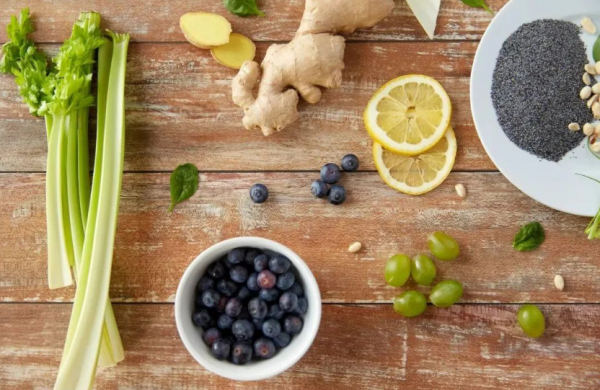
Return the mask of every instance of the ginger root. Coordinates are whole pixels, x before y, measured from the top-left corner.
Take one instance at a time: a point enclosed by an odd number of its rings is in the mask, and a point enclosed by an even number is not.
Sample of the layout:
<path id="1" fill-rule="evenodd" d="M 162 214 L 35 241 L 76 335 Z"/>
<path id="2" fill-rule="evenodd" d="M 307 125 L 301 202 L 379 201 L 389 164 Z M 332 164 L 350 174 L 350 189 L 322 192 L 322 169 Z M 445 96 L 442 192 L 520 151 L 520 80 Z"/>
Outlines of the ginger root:
<path id="1" fill-rule="evenodd" d="M 204 49 L 209 49 L 212 47 L 224 45 L 229 42 L 232 29 L 231 24 L 223 16 L 215 14 L 202 12 L 189 12 L 181 16 L 180 21 L 180 26 L 187 40 L 196 47 Z"/>
<path id="2" fill-rule="evenodd" d="M 254 60 L 256 49 L 255 44 L 248 38 L 243 35 L 235 33 L 231 33 L 229 43 L 219 46 L 211 48 L 211 54 L 216 61 L 223 65 L 233 69 L 240 69 L 243 63 Z"/>
<path id="3" fill-rule="evenodd" d="M 245 127 L 250 130 L 261 130 L 265 137 L 281 130 L 299 118 L 297 107 L 300 94 L 304 100 L 312 104 L 319 102 L 323 93 L 319 87 L 330 88 L 337 88 L 341 86 L 344 64 L 345 38 L 333 34 L 352 34 L 356 29 L 372 27 L 387 16 L 394 8 L 394 0 L 306 0 L 305 11 L 300 27 L 294 39 L 286 45 L 272 45 L 267 51 L 262 65 L 252 61 L 244 62 L 232 85 L 232 95 L 234 103 L 244 109 L 245 113 L 243 121 Z M 259 84 L 258 93 L 255 98 L 253 90 Z"/>

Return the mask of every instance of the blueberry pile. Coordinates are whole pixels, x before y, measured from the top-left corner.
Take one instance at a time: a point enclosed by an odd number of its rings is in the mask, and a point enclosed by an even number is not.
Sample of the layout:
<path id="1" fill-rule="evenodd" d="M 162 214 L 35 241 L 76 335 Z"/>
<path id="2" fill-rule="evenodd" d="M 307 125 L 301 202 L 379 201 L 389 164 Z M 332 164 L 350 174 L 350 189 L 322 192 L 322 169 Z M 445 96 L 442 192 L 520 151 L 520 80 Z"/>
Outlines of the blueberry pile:
<path id="1" fill-rule="evenodd" d="M 339 166 L 332 163 L 328 163 L 322 167 L 320 173 L 321 179 L 313 181 L 311 185 L 311 193 L 316 198 L 328 198 L 329 202 L 334 205 L 340 205 L 344 203 L 346 199 L 346 191 L 344 187 L 337 184 L 341 178 L 341 171 Z M 353 172 L 359 169 L 359 159 L 353 154 L 349 154 L 344 156 L 341 162 L 342 169 L 347 172 Z"/>
<path id="2" fill-rule="evenodd" d="M 208 267 L 207 272 L 199 281 L 196 288 L 195 312 L 191 315 L 193 323 L 203 329 L 203 340 L 211 350 L 213 356 L 220 360 L 228 360 L 237 365 L 244 365 L 253 359 L 271 359 L 278 350 L 288 346 L 294 335 L 300 333 L 303 327 L 303 317 L 308 309 L 308 302 L 304 295 L 303 288 L 296 280 L 290 260 L 281 254 L 268 255 L 257 249 L 238 248 L 229 252 L 227 256 L 213 263 Z"/>

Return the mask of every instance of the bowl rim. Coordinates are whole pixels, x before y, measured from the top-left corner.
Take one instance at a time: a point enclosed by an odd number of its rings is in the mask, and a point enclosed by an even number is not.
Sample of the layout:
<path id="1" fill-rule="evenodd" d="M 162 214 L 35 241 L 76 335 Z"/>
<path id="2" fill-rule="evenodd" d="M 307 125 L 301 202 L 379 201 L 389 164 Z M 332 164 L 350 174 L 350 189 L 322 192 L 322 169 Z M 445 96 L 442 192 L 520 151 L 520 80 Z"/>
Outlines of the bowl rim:
<path id="1" fill-rule="evenodd" d="M 303 357 L 312 345 L 319 329 L 322 312 L 322 305 L 321 296 L 318 284 L 311 270 L 301 257 L 285 245 L 269 239 L 258 237 L 235 237 L 217 243 L 203 251 L 188 265 L 178 285 L 175 300 L 174 311 L 176 324 L 179 336 L 190 355 L 201 365 L 208 370 L 224 378 L 239 381 L 253 381 L 266 379 L 279 375 L 293 366 Z M 250 366 L 237 366 L 231 363 L 227 364 L 227 369 L 223 368 L 222 362 L 215 359 L 211 356 L 201 352 L 196 346 L 197 342 L 189 335 L 183 322 L 190 320 L 184 315 L 185 307 L 190 304 L 183 301 L 185 293 L 203 265 L 208 265 L 235 247 L 244 247 L 265 249 L 279 253 L 289 258 L 301 278 L 307 295 L 309 290 L 311 296 L 309 308 L 309 321 L 305 321 L 303 329 L 301 333 L 305 338 L 303 343 L 295 345 L 292 356 L 283 361 L 277 361 L 277 358 Z"/>

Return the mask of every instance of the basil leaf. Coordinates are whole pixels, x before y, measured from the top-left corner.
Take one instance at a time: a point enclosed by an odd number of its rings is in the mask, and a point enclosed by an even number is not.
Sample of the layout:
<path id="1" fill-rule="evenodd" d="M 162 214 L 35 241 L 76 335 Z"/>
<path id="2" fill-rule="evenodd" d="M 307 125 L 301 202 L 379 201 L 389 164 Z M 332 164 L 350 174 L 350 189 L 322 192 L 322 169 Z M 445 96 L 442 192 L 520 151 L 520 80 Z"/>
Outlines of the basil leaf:
<path id="1" fill-rule="evenodd" d="M 266 16 L 262 11 L 260 11 L 256 3 L 256 0 L 224 0 L 223 2 L 225 6 L 229 12 L 238 16 L 244 17 L 257 15 L 258 16 Z"/>
<path id="2" fill-rule="evenodd" d="M 491 14 L 494 15 L 494 11 L 487 5 L 486 0 L 461 0 L 465 5 L 476 8 L 481 8 L 485 10 Z"/>
<path id="3" fill-rule="evenodd" d="M 595 62 L 600 62 L 600 35 L 593 46 L 593 58 Z"/>
<path id="4" fill-rule="evenodd" d="M 177 167 L 170 176 L 171 205 L 168 211 L 172 212 L 175 206 L 193 196 L 199 187 L 199 176 L 197 167 L 192 164 L 185 164 Z"/>
<path id="5" fill-rule="evenodd" d="M 543 228 L 539 222 L 532 222 L 522 227 L 515 237 L 513 244 L 513 247 L 519 251 L 523 252 L 530 251 L 534 250 L 540 247 L 545 240 L 545 233 Z"/>

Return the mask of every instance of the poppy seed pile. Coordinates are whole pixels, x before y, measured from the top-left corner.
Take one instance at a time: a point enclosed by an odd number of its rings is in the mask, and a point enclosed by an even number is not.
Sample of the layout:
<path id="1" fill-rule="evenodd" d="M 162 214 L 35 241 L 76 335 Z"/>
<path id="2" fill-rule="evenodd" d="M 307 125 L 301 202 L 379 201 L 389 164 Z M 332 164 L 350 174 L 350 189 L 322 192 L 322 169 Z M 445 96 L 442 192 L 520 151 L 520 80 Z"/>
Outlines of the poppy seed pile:
<path id="1" fill-rule="evenodd" d="M 558 162 L 570 151 L 577 147 L 585 137 L 584 133 L 567 130 L 570 123 L 587 123 L 594 119 L 585 101 L 580 100 L 579 94 L 583 85 L 582 76 L 584 67 L 588 62 L 585 45 L 581 39 L 579 27 L 571 22 L 555 20 L 540 20 L 523 25 L 505 41 L 499 55 L 493 77 L 492 98 L 499 122 L 509 139 L 520 148 L 547 160 Z"/>

